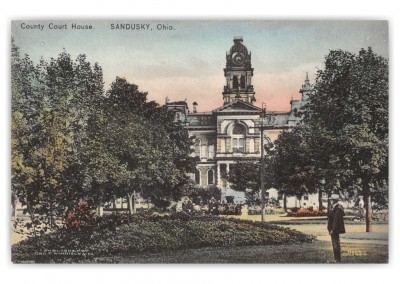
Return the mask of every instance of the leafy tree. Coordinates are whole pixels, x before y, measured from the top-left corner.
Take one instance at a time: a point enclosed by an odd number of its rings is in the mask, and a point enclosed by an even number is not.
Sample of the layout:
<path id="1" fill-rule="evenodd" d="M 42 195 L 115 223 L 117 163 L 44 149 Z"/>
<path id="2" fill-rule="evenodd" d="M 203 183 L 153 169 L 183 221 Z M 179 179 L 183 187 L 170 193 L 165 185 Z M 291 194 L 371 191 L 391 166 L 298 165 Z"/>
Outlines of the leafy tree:
<path id="1" fill-rule="evenodd" d="M 246 200 L 250 203 L 259 201 L 259 193 L 261 184 L 260 179 L 260 166 L 259 162 L 239 161 L 231 166 L 229 173 L 227 176 L 227 180 L 231 185 L 232 189 L 245 193 Z"/>
<path id="2" fill-rule="evenodd" d="M 388 60 L 375 54 L 370 47 L 367 51 L 363 49 L 357 55 L 340 50 L 333 50 L 326 56 L 324 69 L 318 71 L 315 87 L 315 92 L 309 96 L 309 101 L 304 110 L 304 117 L 303 122 L 308 128 L 309 133 L 314 136 L 318 146 L 314 155 L 316 159 L 326 160 L 321 166 L 325 178 L 331 186 L 331 191 L 341 191 L 349 194 L 350 189 L 359 188 L 358 194 L 364 196 L 367 213 L 366 232 L 371 231 L 372 213 L 371 202 L 385 202 L 381 195 L 387 190 L 388 176 Z"/>
<path id="3" fill-rule="evenodd" d="M 189 180 L 186 172 L 193 171 L 194 161 L 189 157 L 191 141 L 183 127 L 173 122 L 173 114 L 153 102 L 147 102 L 147 93 L 140 92 L 136 85 L 128 83 L 124 78 L 118 78 L 112 84 L 104 99 L 102 106 L 105 117 L 102 123 L 101 133 L 98 137 L 98 157 L 100 162 L 96 176 L 96 183 L 107 189 L 107 196 L 126 197 L 128 201 L 130 213 L 135 213 L 133 198 L 139 193 L 145 198 L 161 204 L 159 199 L 166 200 L 177 200 L 181 195 L 181 189 Z"/>
<path id="4" fill-rule="evenodd" d="M 34 66 L 28 56 L 21 58 L 17 47 L 12 43 L 12 173 L 13 195 L 19 199 L 25 207 L 31 218 L 31 222 L 26 226 L 35 228 L 42 224 L 46 224 L 50 227 L 57 227 L 56 221 L 65 215 L 69 208 L 74 208 L 78 201 L 86 197 L 91 187 L 89 175 L 90 163 L 88 163 L 90 144 L 89 130 L 90 121 L 96 121 L 96 98 L 101 98 L 103 85 L 101 68 L 96 64 L 92 67 L 82 54 L 74 63 L 66 52 L 61 53 L 57 59 L 52 59 L 48 62 L 42 60 L 38 66 Z"/>
<path id="5" fill-rule="evenodd" d="M 38 140 L 37 134 L 40 129 L 38 118 L 40 113 L 42 98 L 38 88 L 39 76 L 37 70 L 30 59 L 27 55 L 21 58 L 18 47 L 14 43 L 12 38 L 11 59 L 11 90 L 12 94 L 11 98 L 12 102 L 11 144 L 12 150 L 11 156 L 12 162 L 12 201 L 15 209 L 17 200 L 21 201 L 24 205 L 27 205 L 28 211 L 32 221 L 36 223 L 35 212 L 33 204 L 36 204 L 39 192 L 36 186 L 36 179 L 38 172 L 34 164 L 30 163 L 30 156 Z"/>
<path id="6" fill-rule="evenodd" d="M 228 182 L 230 182 L 233 189 L 237 191 L 245 192 L 246 199 L 248 203 L 260 202 L 260 195 L 261 181 L 260 174 L 261 168 L 260 161 L 255 162 L 253 161 L 239 161 L 231 166 L 229 173 L 227 177 Z M 275 156 L 270 156 L 265 158 L 265 175 L 264 175 L 266 188 L 270 188 L 275 186 L 275 179 L 273 170 L 275 162 Z"/>
<path id="7" fill-rule="evenodd" d="M 286 198 L 289 196 L 295 196 L 299 198 L 303 195 L 309 193 L 314 193 L 316 176 L 314 173 L 315 171 L 315 164 L 312 160 L 310 153 L 311 152 L 304 138 L 303 133 L 301 128 L 297 128 L 292 131 L 286 131 L 280 134 L 275 143 L 277 153 L 276 154 L 275 164 L 273 168 L 276 185 L 280 192 L 284 194 L 284 210 L 287 211 L 286 202 Z"/>

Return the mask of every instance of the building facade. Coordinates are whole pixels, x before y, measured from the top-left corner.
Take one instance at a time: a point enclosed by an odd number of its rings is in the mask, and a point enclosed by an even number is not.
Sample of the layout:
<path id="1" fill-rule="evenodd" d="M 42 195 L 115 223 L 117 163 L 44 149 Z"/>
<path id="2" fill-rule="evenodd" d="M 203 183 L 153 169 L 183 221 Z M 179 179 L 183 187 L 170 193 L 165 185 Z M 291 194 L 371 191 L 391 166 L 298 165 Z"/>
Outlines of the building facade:
<path id="1" fill-rule="evenodd" d="M 193 155 L 197 158 L 197 170 L 193 177 L 194 181 L 201 186 L 216 185 L 221 188 L 223 197 L 229 195 L 235 196 L 238 202 L 243 201 L 244 194 L 233 191 L 225 178 L 231 166 L 239 160 L 256 161 L 261 158 L 261 136 L 260 125 L 263 124 L 267 130 L 264 130 L 264 136 L 274 141 L 284 129 L 290 129 L 298 123 L 299 119 L 296 115 L 297 111 L 305 104 L 309 95 L 314 90 L 307 76 L 300 90 L 302 96 L 300 100 L 290 100 L 291 108 L 289 112 L 274 112 L 266 111 L 265 118 L 261 118 L 262 109 L 254 105 L 256 100 L 254 87 L 251 82 L 255 70 L 252 68 L 251 53 L 244 44 L 242 37 L 234 37 L 233 45 L 226 54 L 226 66 L 223 70 L 226 82 L 222 92 L 223 103 L 221 107 L 207 112 L 197 112 L 197 103 L 194 101 L 191 112 L 185 101 L 165 102 L 168 109 L 174 111 L 176 120 L 182 123 L 188 131 L 190 136 L 196 137 Z M 270 189 L 267 194 L 273 196 L 277 195 L 276 190 Z"/>

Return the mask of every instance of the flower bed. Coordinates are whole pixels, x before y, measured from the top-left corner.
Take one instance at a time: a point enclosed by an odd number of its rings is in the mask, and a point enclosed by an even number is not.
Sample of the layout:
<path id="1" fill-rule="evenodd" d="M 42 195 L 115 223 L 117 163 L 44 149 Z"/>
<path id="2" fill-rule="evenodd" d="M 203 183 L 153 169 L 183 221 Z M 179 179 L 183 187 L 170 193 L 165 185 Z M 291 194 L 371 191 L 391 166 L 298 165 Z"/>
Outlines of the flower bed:
<path id="1" fill-rule="evenodd" d="M 323 211 L 317 210 L 310 210 L 303 208 L 301 208 L 294 212 L 288 212 L 287 215 L 289 217 L 314 217 L 327 216 L 327 213 Z"/>

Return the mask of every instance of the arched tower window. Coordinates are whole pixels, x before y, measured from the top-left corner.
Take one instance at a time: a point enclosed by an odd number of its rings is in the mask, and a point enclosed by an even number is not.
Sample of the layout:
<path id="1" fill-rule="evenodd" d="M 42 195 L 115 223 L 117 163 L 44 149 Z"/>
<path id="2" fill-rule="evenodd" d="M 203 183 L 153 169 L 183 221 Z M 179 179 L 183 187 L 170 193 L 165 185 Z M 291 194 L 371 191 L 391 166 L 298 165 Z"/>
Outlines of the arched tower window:
<path id="1" fill-rule="evenodd" d="M 196 184 L 200 184 L 200 170 L 196 170 L 195 173 L 195 182 Z"/>
<path id="2" fill-rule="evenodd" d="M 234 153 L 244 153 L 245 151 L 245 135 L 246 131 L 244 127 L 242 125 L 236 124 L 238 125 L 235 125 L 232 131 L 232 148 Z"/>
<path id="3" fill-rule="evenodd" d="M 234 77 L 233 75 L 233 88 L 236 89 L 237 89 L 239 84 L 238 79 L 239 78 L 235 75 Z"/>
<path id="4" fill-rule="evenodd" d="M 240 81 L 240 86 L 241 88 L 245 88 L 245 76 L 241 76 Z"/>
<path id="5" fill-rule="evenodd" d="M 214 184 L 214 172 L 211 168 L 208 172 L 208 184 Z"/>

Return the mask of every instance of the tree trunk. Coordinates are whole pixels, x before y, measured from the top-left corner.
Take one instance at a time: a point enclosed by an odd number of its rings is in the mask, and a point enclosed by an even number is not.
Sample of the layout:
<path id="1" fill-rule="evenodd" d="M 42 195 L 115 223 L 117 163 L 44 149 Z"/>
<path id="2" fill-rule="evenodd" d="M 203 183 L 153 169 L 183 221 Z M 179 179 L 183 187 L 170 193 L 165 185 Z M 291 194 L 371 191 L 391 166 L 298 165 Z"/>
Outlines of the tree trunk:
<path id="1" fill-rule="evenodd" d="M 132 200 L 133 196 L 133 194 L 127 194 L 128 207 L 129 211 L 129 215 L 131 215 L 131 217 L 134 213 Z"/>
<path id="2" fill-rule="evenodd" d="M 322 210 L 323 206 L 322 197 L 322 188 L 320 187 L 318 191 L 318 206 L 319 210 Z"/>
<path id="3" fill-rule="evenodd" d="M 287 213 L 287 198 L 286 194 L 283 194 L 283 202 L 284 212 Z"/>
<path id="4" fill-rule="evenodd" d="M 332 194 L 328 193 L 327 207 L 327 211 L 328 215 L 329 215 L 331 208 L 331 204 L 330 199 L 331 195 Z"/>
<path id="5" fill-rule="evenodd" d="M 133 205 L 133 214 L 136 214 L 136 191 L 133 191 L 133 203 L 132 201 Z"/>
<path id="6" fill-rule="evenodd" d="M 14 195 L 12 195 L 12 219 L 15 220 L 16 220 L 18 216 L 17 215 L 17 206 L 18 200 L 16 196 Z"/>
<path id="7" fill-rule="evenodd" d="M 100 206 L 98 208 L 98 214 L 101 218 L 103 215 L 103 208 L 104 207 Z"/>
<path id="8" fill-rule="evenodd" d="M 369 189 L 365 190 L 366 195 L 364 196 L 364 200 L 366 212 L 366 232 L 372 232 L 372 206 L 371 197 L 369 193 Z"/>

